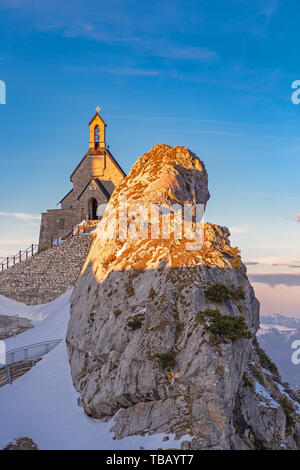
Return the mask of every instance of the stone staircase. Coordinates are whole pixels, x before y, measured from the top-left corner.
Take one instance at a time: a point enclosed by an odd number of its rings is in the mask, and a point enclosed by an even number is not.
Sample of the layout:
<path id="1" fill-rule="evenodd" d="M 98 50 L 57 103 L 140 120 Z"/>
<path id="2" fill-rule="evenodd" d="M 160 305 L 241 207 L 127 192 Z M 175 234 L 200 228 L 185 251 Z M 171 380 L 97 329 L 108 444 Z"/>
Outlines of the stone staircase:
<path id="1" fill-rule="evenodd" d="M 91 230 L 95 228 L 94 226 L 84 230 L 84 234 L 67 238 L 63 243 L 58 246 L 54 246 L 47 249 L 36 254 L 32 257 L 8 269 L 0 274 L 0 294 L 28 305 L 37 305 L 47 303 L 53 300 L 74 286 L 88 253 L 93 240 L 93 234 L 86 233 L 86 230 Z"/>

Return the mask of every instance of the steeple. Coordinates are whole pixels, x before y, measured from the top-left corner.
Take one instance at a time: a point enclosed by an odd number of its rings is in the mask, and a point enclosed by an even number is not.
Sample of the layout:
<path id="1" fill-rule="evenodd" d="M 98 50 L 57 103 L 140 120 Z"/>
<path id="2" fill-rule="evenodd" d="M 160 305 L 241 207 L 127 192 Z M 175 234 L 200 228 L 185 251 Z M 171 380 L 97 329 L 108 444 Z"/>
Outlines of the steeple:
<path id="1" fill-rule="evenodd" d="M 105 132 L 106 124 L 105 122 L 99 114 L 100 108 L 101 107 L 97 106 L 96 111 L 96 113 L 92 119 L 89 124 L 90 128 L 90 138 L 89 147 L 90 151 L 97 150 L 95 149 L 101 148 L 105 149 L 106 147 Z"/>

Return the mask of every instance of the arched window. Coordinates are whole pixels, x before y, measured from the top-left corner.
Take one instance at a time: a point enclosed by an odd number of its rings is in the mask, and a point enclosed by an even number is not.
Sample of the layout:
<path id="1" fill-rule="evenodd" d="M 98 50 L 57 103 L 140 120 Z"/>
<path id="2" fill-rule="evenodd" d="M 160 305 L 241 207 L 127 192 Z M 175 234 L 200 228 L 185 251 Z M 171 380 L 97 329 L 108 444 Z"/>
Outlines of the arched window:
<path id="1" fill-rule="evenodd" d="M 96 127 L 95 125 L 94 132 L 94 141 L 97 143 L 101 142 L 100 141 L 100 127 L 98 124 Z"/>

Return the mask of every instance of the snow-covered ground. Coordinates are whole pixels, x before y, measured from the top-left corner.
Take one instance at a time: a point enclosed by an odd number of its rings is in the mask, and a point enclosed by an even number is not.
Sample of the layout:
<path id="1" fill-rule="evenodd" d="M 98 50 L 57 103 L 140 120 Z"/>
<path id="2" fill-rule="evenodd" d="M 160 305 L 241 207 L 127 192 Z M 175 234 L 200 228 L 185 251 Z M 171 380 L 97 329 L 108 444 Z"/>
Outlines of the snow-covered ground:
<path id="1" fill-rule="evenodd" d="M 0 296 L 0 313 L 11 315 L 17 314 L 32 319 L 35 324 L 34 328 L 14 338 L 10 338 L 5 341 L 7 350 L 28 345 L 46 340 L 63 338 L 62 342 L 49 353 L 31 370 L 12 384 L 0 388 L 0 447 L 17 438 L 26 436 L 32 438 L 37 444 L 40 449 L 106 449 L 111 450 L 138 449 L 142 446 L 146 449 L 154 450 L 160 448 L 179 448 L 182 440 L 190 440 L 191 436 L 185 436 L 179 440 L 174 440 L 174 436 L 169 435 L 169 441 L 162 441 L 166 434 L 158 434 L 150 436 L 133 436 L 120 440 L 114 440 L 110 430 L 113 424 L 113 419 L 106 423 L 88 417 L 77 403 L 78 395 L 73 386 L 69 368 L 67 348 L 64 340 L 66 333 L 69 316 L 69 303 L 71 290 L 54 301 L 42 306 L 31 307 Z"/>
<path id="2" fill-rule="evenodd" d="M 55 301 L 48 304 L 33 306 L 29 306 L 25 304 L 15 301 L 4 296 L 0 294 L 0 315 L 7 315 L 9 316 L 18 315 L 22 317 L 30 319 L 34 324 L 40 322 L 57 309 Z"/>

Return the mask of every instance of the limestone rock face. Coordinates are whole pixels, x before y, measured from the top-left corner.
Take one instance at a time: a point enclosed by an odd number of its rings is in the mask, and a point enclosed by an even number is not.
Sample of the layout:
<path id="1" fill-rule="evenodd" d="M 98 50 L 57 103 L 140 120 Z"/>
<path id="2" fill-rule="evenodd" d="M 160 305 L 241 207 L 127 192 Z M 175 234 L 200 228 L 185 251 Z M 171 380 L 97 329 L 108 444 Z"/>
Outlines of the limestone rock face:
<path id="1" fill-rule="evenodd" d="M 185 203 L 206 205 L 209 196 L 206 171 L 203 162 L 186 148 L 158 145 L 137 160 L 129 174 L 115 190 L 99 227 L 98 233 L 72 295 L 71 314 L 67 336 L 72 376 L 86 413 L 96 418 L 114 418 L 113 430 L 119 439 L 129 435 L 151 433 L 175 433 L 178 438 L 185 436 L 181 446 L 186 449 L 223 449 L 296 448 L 296 423 L 288 419 L 287 408 L 281 408 L 282 392 L 279 378 L 266 371 L 260 363 L 257 346 L 253 342 L 259 323 L 259 305 L 248 279 L 237 249 L 230 246 L 229 229 L 208 223 L 204 225 L 203 245 L 199 248 L 187 249 L 187 237 L 176 238 L 171 224 L 171 238 L 122 238 L 119 233 L 114 237 L 114 211 L 126 197 L 128 209 L 137 204 L 181 205 Z M 252 337 L 239 336 L 233 340 L 209 330 L 210 321 L 199 314 L 207 309 L 217 310 L 227 318 L 243 316 Z M 206 288 L 221 283 L 231 292 L 239 290 L 242 295 L 229 297 L 222 301 L 207 295 Z M 135 217 L 130 211 L 122 225 L 128 227 Z M 141 230 L 149 230 L 144 215 L 139 220 Z M 299 402 L 286 391 L 295 408 Z"/>

